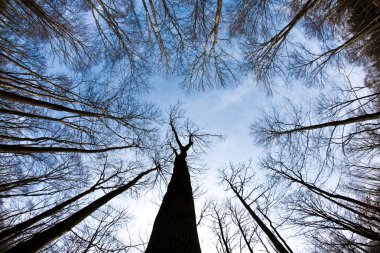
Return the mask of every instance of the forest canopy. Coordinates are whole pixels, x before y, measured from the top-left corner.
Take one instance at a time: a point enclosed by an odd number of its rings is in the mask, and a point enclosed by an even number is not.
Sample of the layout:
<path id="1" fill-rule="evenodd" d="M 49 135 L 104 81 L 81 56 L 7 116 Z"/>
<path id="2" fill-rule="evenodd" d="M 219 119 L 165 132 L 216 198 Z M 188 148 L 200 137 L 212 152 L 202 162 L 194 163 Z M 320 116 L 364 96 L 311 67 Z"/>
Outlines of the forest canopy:
<path id="1" fill-rule="evenodd" d="M 196 224 L 192 221 L 193 228 L 207 227 L 215 247 L 211 249 L 201 247 L 203 252 L 298 252 L 298 245 L 304 245 L 301 252 L 377 252 L 380 244 L 380 181 L 379 154 L 380 2 L 376 0 L 291 0 L 287 1 L 257 0 L 224 1 L 220 0 L 79 0 L 1 0 L 0 8 L 0 252 L 15 252 L 23 248 L 44 252 L 144 252 L 148 244 L 147 238 L 124 237 L 129 217 L 124 209 L 118 207 L 117 199 L 141 199 L 149 192 L 161 197 L 177 167 L 189 170 L 193 186 L 189 204 L 197 194 L 197 176 L 206 170 L 199 165 L 202 157 L 207 157 L 208 147 L 220 137 L 205 125 L 203 129 L 187 118 L 179 103 L 167 110 L 152 102 L 149 95 L 152 89 L 165 93 L 153 78 L 158 74 L 181 81 L 176 84 L 189 93 L 207 94 L 212 90 L 238 87 L 248 78 L 267 94 L 264 105 L 273 100 L 273 107 L 265 107 L 262 116 L 243 115 L 253 120 L 250 127 L 251 142 L 267 151 L 260 154 L 252 153 L 253 161 L 233 161 L 218 170 L 220 184 L 226 191 L 221 199 L 203 200 L 204 206 L 196 210 Z M 281 97 L 303 89 L 310 91 L 312 97 L 273 99 L 281 84 L 287 91 Z M 365 76 L 360 80 L 352 78 L 353 69 Z M 207 168 L 217 169 L 208 163 Z"/>

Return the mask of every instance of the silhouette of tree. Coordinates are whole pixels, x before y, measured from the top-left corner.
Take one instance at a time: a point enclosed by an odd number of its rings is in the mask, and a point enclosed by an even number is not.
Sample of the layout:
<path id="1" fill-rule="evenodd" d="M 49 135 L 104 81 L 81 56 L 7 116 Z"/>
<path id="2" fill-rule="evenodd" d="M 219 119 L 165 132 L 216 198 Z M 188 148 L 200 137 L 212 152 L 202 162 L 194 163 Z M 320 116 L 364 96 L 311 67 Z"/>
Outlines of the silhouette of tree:
<path id="1" fill-rule="evenodd" d="M 252 170 L 251 164 L 243 164 L 233 165 L 231 164 L 229 168 L 220 171 L 222 180 L 228 190 L 232 191 L 234 196 L 242 206 L 244 211 L 250 218 L 248 224 L 254 224 L 255 228 L 251 230 L 251 232 L 242 226 L 241 217 L 242 217 L 235 204 L 230 203 L 226 206 L 232 216 L 232 220 L 237 225 L 238 229 L 236 233 L 243 239 L 246 247 L 251 252 L 254 245 L 251 241 L 259 242 L 268 252 L 268 247 L 274 249 L 279 252 L 288 253 L 293 252 L 287 243 L 280 234 L 266 213 L 272 204 L 274 195 L 272 191 L 274 190 L 273 184 L 268 183 L 266 188 L 254 181 L 255 176 Z M 251 233 L 254 233 L 254 239 L 248 235 Z M 263 234 L 265 234 L 265 239 L 263 239 Z M 253 205 L 257 206 L 254 209 Z"/>
<path id="2" fill-rule="evenodd" d="M 289 215 L 287 222 L 303 229 L 303 233 L 313 246 L 314 251 L 331 252 L 338 249 L 343 252 L 368 252 L 378 244 L 379 238 L 379 200 L 378 195 L 379 187 L 378 180 L 379 176 L 376 158 L 378 154 L 378 94 L 372 89 L 368 89 L 365 85 L 341 87 L 328 94 L 322 94 L 316 102 L 311 104 L 309 110 L 301 109 L 293 103 L 288 102 L 288 106 L 283 106 L 284 111 L 277 108 L 252 125 L 252 132 L 257 142 L 271 148 L 274 151 L 263 160 L 260 168 L 268 172 L 268 177 L 278 178 L 287 189 L 287 195 L 282 201 L 281 209 Z"/>
<path id="3" fill-rule="evenodd" d="M 174 165 L 173 172 L 161 205 L 153 225 L 152 232 L 145 252 L 201 252 L 197 230 L 197 224 L 194 206 L 193 189 L 192 191 L 189 169 L 186 159 L 190 148 L 202 149 L 208 144 L 208 140 L 212 135 L 201 132 L 200 129 L 187 120 L 182 127 L 178 121 L 183 117 L 183 112 L 178 105 L 171 109 L 169 117 L 169 124 L 172 137 L 168 143 L 174 155 Z M 181 138 L 186 137 L 188 142 L 185 146 Z"/>
<path id="4" fill-rule="evenodd" d="M 293 221 L 300 226 L 312 225 L 318 228 L 309 236 L 317 246 L 326 251 L 337 251 L 337 242 L 348 251 L 365 250 L 378 246 L 376 231 L 378 215 L 372 212 L 378 207 L 378 166 L 375 161 L 379 148 L 378 128 L 379 110 L 379 26 L 380 4 L 375 0 L 295 1 L 224 1 L 220 0 L 206 1 L 143 0 L 139 3 L 132 0 L 86 0 L 76 1 L 17 0 L 0 2 L 0 202 L 2 214 L 0 218 L 1 233 L 6 233 L 4 245 L 28 240 L 32 233 L 40 233 L 61 219 L 60 213 L 74 213 L 79 207 L 76 203 L 93 191 L 102 166 L 92 166 L 107 156 L 112 157 L 108 163 L 113 169 L 119 157 L 133 151 L 145 157 L 155 156 L 158 112 L 155 107 L 143 101 L 150 74 L 158 70 L 184 78 L 183 87 L 188 90 L 204 90 L 215 87 L 226 87 L 237 81 L 244 71 L 252 72 L 271 90 L 273 77 L 297 78 L 307 82 L 308 86 L 325 85 L 330 68 L 343 69 L 349 62 L 364 67 L 367 74 L 363 86 L 353 85 L 339 89 L 336 96 L 322 95 L 316 114 L 305 112 L 290 103 L 290 109 L 283 114 L 274 111 L 255 123 L 251 130 L 260 144 L 273 145 L 279 152 L 262 163 L 270 175 L 297 186 L 286 201 L 301 218 Z M 236 249 L 253 251 L 252 244 L 259 243 L 266 248 L 265 235 L 274 248 L 282 252 L 291 251 L 276 231 L 262 207 L 255 211 L 231 180 L 225 180 L 257 225 L 251 232 L 241 225 L 236 206 L 227 208 L 228 213 L 214 206 L 215 232 L 219 238 L 218 251 L 230 252 Z M 178 171 L 185 171 L 187 202 L 190 220 L 194 249 L 199 250 L 188 166 L 185 159 L 190 148 L 197 144 L 200 151 L 207 144 L 206 137 L 188 124 L 184 131 L 190 138 L 185 146 L 179 139 L 180 132 L 173 112 L 170 122 L 175 146 L 172 150 L 175 157 L 172 180 L 156 221 L 161 224 L 172 209 L 167 207 L 180 192 L 172 194 Z M 99 224 L 92 239 L 79 233 L 64 240 L 76 240 L 79 249 L 88 250 L 96 239 L 104 234 L 105 219 L 98 216 Z M 334 170 L 342 174 L 341 184 L 335 188 L 322 183 Z M 156 225 L 147 249 L 152 250 L 159 237 L 164 225 Z M 107 188 L 120 186 L 120 173 L 116 170 L 107 175 L 113 179 L 107 182 Z M 235 224 L 236 234 L 229 235 L 225 226 L 230 221 Z M 99 246 L 99 250 L 105 251 L 114 247 L 111 243 L 106 248 Z M 322 235 L 327 229 L 331 236 L 327 238 Z M 257 237 L 252 241 L 249 236 L 254 232 Z M 313 217 L 313 221 L 302 221 L 306 217 Z M 108 178 L 100 175 L 101 183 Z M 51 250 L 61 250 L 57 244 Z M 41 226 L 49 217 L 49 224 Z M 305 180 L 306 175 L 315 180 Z M 316 43 L 305 43 L 309 39 Z"/>
<path id="5" fill-rule="evenodd" d="M 18 243 L 4 252 L 18 252 L 23 251 L 36 252 L 52 241 L 60 237 L 60 236 L 68 231 L 90 215 L 91 214 L 115 197 L 121 194 L 138 183 L 138 181 L 146 175 L 153 171 L 157 170 L 157 168 L 153 168 L 140 173 L 134 179 L 127 183 L 113 190 L 89 204 L 73 214 L 43 231 L 35 234 L 29 239 L 22 242 Z"/>

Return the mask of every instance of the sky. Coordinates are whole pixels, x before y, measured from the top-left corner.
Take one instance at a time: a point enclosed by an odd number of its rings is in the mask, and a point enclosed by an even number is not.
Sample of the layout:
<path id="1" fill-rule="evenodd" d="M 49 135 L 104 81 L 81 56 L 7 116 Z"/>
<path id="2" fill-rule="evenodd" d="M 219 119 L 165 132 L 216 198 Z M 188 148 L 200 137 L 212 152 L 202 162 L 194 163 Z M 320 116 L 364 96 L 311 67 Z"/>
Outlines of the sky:
<path id="1" fill-rule="evenodd" d="M 154 76 L 151 80 L 153 88 L 150 95 L 151 101 L 157 104 L 164 111 L 179 102 L 186 111 L 186 116 L 190 119 L 207 133 L 223 135 L 223 140 L 214 140 L 209 148 L 203 156 L 206 167 L 206 173 L 200 176 L 198 182 L 206 192 L 201 198 L 195 199 L 197 216 L 204 201 L 210 199 L 223 199 L 231 193 L 226 193 L 219 183 L 218 170 L 227 166 L 231 163 L 246 162 L 250 160 L 255 164 L 265 154 L 265 150 L 255 145 L 252 137 L 249 132 L 249 125 L 263 114 L 264 109 L 270 107 L 273 101 L 280 100 L 286 95 L 297 97 L 303 97 L 305 90 L 301 88 L 291 92 L 279 81 L 273 93 L 269 96 L 263 87 L 259 87 L 252 78 L 247 77 L 238 85 L 230 88 L 188 93 L 180 87 L 178 79 L 161 76 Z M 158 197 L 156 191 L 146 194 L 133 204 L 127 206 L 133 216 L 130 232 L 138 234 L 147 241 L 163 196 Z M 204 253 L 215 252 L 213 237 L 209 228 L 203 227 L 198 229 L 201 246 Z M 193 189 L 195 183 L 193 178 Z"/>
<path id="2" fill-rule="evenodd" d="M 253 167 L 266 154 L 267 150 L 257 146 L 249 132 L 250 126 L 255 120 L 260 118 L 272 105 L 281 102 L 285 97 L 296 103 L 309 107 L 314 97 L 320 93 L 320 87 L 306 88 L 302 83 L 294 83 L 287 85 L 279 79 L 275 79 L 273 93 L 269 96 L 263 87 L 254 82 L 253 78 L 245 77 L 239 85 L 223 89 L 217 89 L 200 92 L 194 92 L 188 93 L 180 87 L 180 80 L 163 76 L 154 76 L 151 80 L 153 88 L 150 94 L 150 100 L 159 106 L 163 111 L 168 110 L 170 106 L 180 103 L 186 111 L 186 116 L 201 128 L 205 132 L 213 134 L 220 134 L 224 136 L 224 140 L 215 140 L 203 156 L 207 171 L 200 178 L 198 182 L 206 193 L 195 200 L 197 216 L 204 201 L 210 199 L 223 199 L 231 193 L 225 192 L 223 186 L 219 184 L 218 169 L 224 168 L 231 163 L 245 162 L 252 160 Z M 163 195 L 159 196 L 153 191 L 145 195 L 128 208 L 133 216 L 130 232 L 137 233 L 148 242 L 154 220 L 162 200 Z M 209 228 L 202 226 L 198 229 L 202 252 L 207 253 L 215 252 L 215 237 Z M 354 82 L 361 82 L 364 78 L 363 73 L 358 70 L 351 72 L 351 77 Z M 303 245 L 295 239 L 290 239 L 294 252 L 301 252 Z M 258 176 L 264 177 L 266 176 L 258 171 Z M 337 73 L 334 77 L 339 82 L 339 77 Z M 195 183 L 193 178 L 193 189 Z"/>
<path id="3" fill-rule="evenodd" d="M 225 89 L 218 89 L 202 92 L 196 92 L 188 93 L 180 87 L 178 80 L 169 79 L 165 77 L 155 76 L 151 81 L 154 88 L 151 93 L 151 100 L 164 110 L 168 110 L 170 106 L 176 105 L 179 102 L 186 111 L 186 116 L 190 119 L 207 133 L 223 135 L 223 140 L 214 140 L 209 148 L 203 156 L 203 160 L 206 165 L 206 169 L 205 174 L 200 177 L 199 183 L 206 192 L 200 199 L 195 199 L 196 210 L 198 215 L 204 199 L 217 198 L 222 197 L 226 195 L 222 186 L 218 184 L 218 175 L 217 170 L 227 166 L 231 162 L 244 162 L 252 159 L 254 160 L 258 158 L 256 154 L 261 153 L 258 147 L 255 147 L 253 140 L 249 133 L 249 126 L 255 116 L 261 114 L 261 108 L 264 102 L 269 100 L 263 89 L 259 88 L 254 84 L 253 79 L 248 79 L 244 81 L 238 86 Z M 140 230 L 142 234 L 149 234 L 152 228 L 155 216 L 158 212 L 159 204 L 161 200 L 154 195 L 149 194 L 144 197 L 133 207 L 135 228 Z M 215 252 L 215 248 L 209 239 L 210 235 L 210 229 L 204 228 L 198 231 L 202 248 L 202 252 Z"/>
<path id="4" fill-rule="evenodd" d="M 202 92 L 195 92 L 188 93 L 181 88 L 180 79 L 156 74 L 151 79 L 152 89 L 148 99 L 164 111 L 168 110 L 170 106 L 180 103 L 186 111 L 186 116 L 190 119 L 207 133 L 224 135 L 224 141 L 215 140 L 203 156 L 203 161 L 206 165 L 206 172 L 198 177 L 200 181 L 196 182 L 207 192 L 200 198 L 195 199 L 195 203 L 198 214 L 203 201 L 212 198 L 223 198 L 227 194 L 219 183 L 217 170 L 225 167 L 232 163 L 245 162 L 252 160 L 253 167 L 267 151 L 255 145 L 252 137 L 249 133 L 249 126 L 263 115 L 263 110 L 270 108 L 272 103 L 277 103 L 284 97 L 289 97 L 293 102 L 304 100 L 318 92 L 318 88 L 312 89 L 307 89 L 301 84 L 293 83 L 291 90 L 281 81 L 277 79 L 272 95 L 268 95 L 263 87 L 259 86 L 252 77 L 244 77 L 239 85 L 223 89 L 219 88 Z M 129 232 L 140 234 L 147 242 L 156 215 L 163 196 L 158 196 L 157 191 L 151 191 L 134 202 L 126 203 L 132 217 Z M 212 236 L 208 228 L 200 228 L 199 235 L 203 253 L 215 252 L 214 241 L 210 240 Z M 317 52 L 317 45 L 303 38 L 299 43 L 306 43 Z M 296 31 L 295 36 L 300 38 L 304 36 Z M 124 201 L 120 197 L 117 201 Z"/>
<path id="5" fill-rule="evenodd" d="M 320 92 L 318 87 L 313 89 L 305 88 L 305 84 L 297 83 L 286 84 L 280 79 L 274 79 L 272 94 L 268 95 L 264 87 L 257 84 L 252 76 L 244 76 L 237 85 L 226 88 L 216 88 L 211 90 L 187 92 L 182 87 L 180 78 L 174 76 L 170 77 L 156 74 L 150 78 L 151 88 L 148 100 L 164 111 L 168 111 L 170 107 L 179 103 L 186 112 L 185 116 L 199 126 L 204 132 L 223 135 L 223 140 L 215 139 L 202 157 L 206 167 L 205 174 L 198 176 L 199 182 L 193 182 L 193 187 L 198 183 L 206 193 L 200 198 L 195 199 L 197 216 L 204 201 L 210 199 L 223 199 L 231 193 L 225 192 L 223 186 L 219 185 L 218 169 L 224 168 L 233 163 L 252 161 L 253 167 L 265 155 L 266 150 L 257 146 L 249 132 L 251 124 L 262 116 L 273 104 L 277 104 L 285 98 L 290 98 L 292 102 L 303 103 Z M 159 195 L 156 191 L 149 191 L 137 200 L 128 200 L 125 206 L 132 218 L 128 228 L 121 232 L 121 236 L 127 236 L 129 232 L 135 238 L 141 236 L 147 243 L 157 213 L 162 200 L 163 194 Z M 203 253 L 215 252 L 215 237 L 209 228 L 199 227 L 198 232 Z M 123 202 L 126 198 L 118 198 L 113 201 Z M 362 77 L 360 72 L 358 81 Z M 257 176 L 264 177 L 263 173 Z"/>

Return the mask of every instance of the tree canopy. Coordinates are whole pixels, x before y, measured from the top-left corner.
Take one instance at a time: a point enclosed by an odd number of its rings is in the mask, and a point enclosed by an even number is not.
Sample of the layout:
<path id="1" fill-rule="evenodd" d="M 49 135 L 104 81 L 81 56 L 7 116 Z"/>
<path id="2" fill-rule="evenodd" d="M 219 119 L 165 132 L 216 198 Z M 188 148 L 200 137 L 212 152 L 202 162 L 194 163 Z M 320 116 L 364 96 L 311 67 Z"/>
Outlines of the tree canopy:
<path id="1" fill-rule="evenodd" d="M 177 158 L 186 153 L 184 161 L 194 183 L 202 169 L 194 167 L 210 143 L 208 137 L 220 136 L 206 133 L 189 120 L 184 120 L 179 106 L 173 107 L 168 115 L 148 98 L 151 88 L 161 90 L 153 78 L 158 74 L 176 78 L 187 92 L 208 92 L 212 89 L 239 86 L 245 78 L 251 79 L 268 94 L 267 101 L 272 100 L 275 89 L 284 83 L 289 92 L 303 88 L 311 90 L 313 98 L 274 99 L 273 108 L 265 108 L 263 116 L 245 115 L 252 118 L 251 137 L 257 146 L 267 149 L 267 154 L 251 154 L 261 161 L 234 161 L 219 170 L 221 184 L 226 190 L 225 200 L 210 200 L 198 214 L 197 226 L 207 226 L 214 236 L 216 252 L 254 252 L 258 249 L 270 252 L 297 252 L 292 237 L 296 236 L 309 252 L 376 252 L 380 244 L 379 124 L 380 30 L 380 2 L 376 0 L 293 0 L 289 1 L 157 0 L 2 0 L 0 7 L 0 252 L 13 252 L 25 248 L 53 252 L 112 252 L 145 251 L 147 244 L 146 238 L 137 243 L 119 236 L 128 219 L 124 210 L 118 209 L 111 199 L 120 199 L 120 194 L 143 197 L 146 193 L 164 188 L 172 173 L 174 179 Z M 366 77 L 360 81 L 352 79 L 349 72 L 354 67 Z M 184 144 L 179 133 L 183 133 L 189 143 Z M 196 196 L 194 186 L 189 202 Z"/>

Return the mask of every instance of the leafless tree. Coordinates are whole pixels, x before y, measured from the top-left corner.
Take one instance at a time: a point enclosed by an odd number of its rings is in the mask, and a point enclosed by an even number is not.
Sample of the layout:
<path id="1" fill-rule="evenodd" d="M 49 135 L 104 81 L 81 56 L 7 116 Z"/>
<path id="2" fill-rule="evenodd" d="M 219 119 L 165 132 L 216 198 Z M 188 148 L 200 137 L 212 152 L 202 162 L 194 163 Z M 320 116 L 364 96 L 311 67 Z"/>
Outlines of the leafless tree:
<path id="1" fill-rule="evenodd" d="M 246 246 L 248 251 L 252 252 L 254 244 L 250 244 L 254 241 L 259 242 L 268 252 L 268 248 L 271 248 L 279 252 L 283 252 L 287 253 L 292 252 L 291 248 L 280 234 L 277 225 L 269 217 L 268 213 L 277 201 L 278 194 L 275 194 L 275 184 L 272 182 L 267 183 L 267 185 L 258 185 L 250 163 L 246 164 L 232 165 L 228 168 L 220 171 L 223 182 L 226 186 L 227 190 L 230 190 L 242 206 L 244 210 L 250 217 L 250 222 L 254 227 L 250 233 L 242 226 L 241 216 L 234 205 L 229 204 L 229 209 L 233 216 L 234 223 L 236 223 L 238 227 L 238 232 L 244 240 Z M 249 234 L 254 232 L 258 236 L 253 239 Z"/>
<path id="2" fill-rule="evenodd" d="M 234 250 L 238 245 L 235 244 L 235 237 L 238 235 L 231 229 L 231 221 L 227 217 L 227 213 L 222 207 L 218 206 L 213 202 L 212 211 L 212 218 L 214 226 L 213 231 L 217 238 L 217 242 L 215 246 L 218 253 L 230 253 L 234 252 Z"/>
<path id="3" fill-rule="evenodd" d="M 194 199 L 189 167 L 187 164 L 187 157 L 191 148 L 198 152 L 202 152 L 209 142 L 209 138 L 214 135 L 204 133 L 196 126 L 188 120 L 181 124 L 181 120 L 183 116 L 183 111 L 178 104 L 177 106 L 171 108 L 169 115 L 169 138 L 168 146 L 171 150 L 174 156 L 174 165 L 173 172 L 161 205 L 154 222 L 152 232 L 145 252 L 177 252 L 181 251 L 188 252 L 201 252 L 197 230 L 197 224 L 194 205 Z M 187 143 L 183 145 L 183 139 L 187 139 Z"/>
<path id="4" fill-rule="evenodd" d="M 262 160 L 261 168 L 267 172 L 269 177 L 278 178 L 287 188 L 287 197 L 283 199 L 283 210 L 292 216 L 286 220 L 303 230 L 304 234 L 313 246 L 315 251 L 330 252 L 340 247 L 342 252 L 369 252 L 378 242 L 379 200 L 378 196 L 379 186 L 378 182 L 379 176 L 378 162 L 376 158 L 379 151 L 377 143 L 378 121 L 378 95 L 374 89 L 363 86 L 355 86 L 351 84 L 347 87 L 340 87 L 329 94 L 323 94 L 307 107 L 302 109 L 291 102 L 288 107 L 283 107 L 284 111 L 275 110 L 253 124 L 252 131 L 258 143 L 271 147 L 273 152 Z"/>
<path id="5" fill-rule="evenodd" d="M 98 210 L 76 227 L 63 236 L 60 240 L 44 248 L 41 252 L 63 252 L 61 251 L 70 252 L 129 252 L 130 249 L 138 245 L 133 245 L 132 242 L 124 243 L 116 233 L 122 228 L 125 229 L 129 221 L 128 215 L 123 211 L 116 210 L 110 206 L 107 206 L 99 210 Z"/>
<path id="6" fill-rule="evenodd" d="M 152 171 L 156 171 L 158 168 L 157 167 L 141 172 L 137 176 L 127 183 L 118 187 L 115 189 L 98 198 L 94 201 L 61 221 L 54 224 L 50 227 L 43 231 L 35 234 L 30 238 L 13 246 L 8 250 L 4 252 L 18 252 L 27 250 L 31 252 L 36 252 L 74 227 L 83 220 L 87 218 L 91 214 L 100 208 L 115 197 L 121 194 L 130 188 L 137 184 L 142 184 L 138 181 L 141 179 Z"/>
<path id="7" fill-rule="evenodd" d="M 168 74 L 177 74 L 184 78 L 184 87 L 189 90 L 203 90 L 215 87 L 225 87 L 234 83 L 243 70 L 254 70 L 257 78 L 271 87 L 271 79 L 274 75 L 301 78 L 313 86 L 317 80 L 326 80 L 329 67 L 343 68 L 348 61 L 365 67 L 368 74 L 363 86 L 351 85 L 347 90 L 341 89 L 335 97 L 323 95 L 316 113 L 301 110 L 290 103 L 291 110 L 283 114 L 274 112 L 255 124 L 252 131 L 261 143 L 274 144 L 279 152 L 275 160 L 282 166 L 294 167 L 303 172 L 313 167 L 316 172 L 314 183 L 301 176 L 281 173 L 264 166 L 269 171 L 285 181 L 290 181 L 309 191 L 303 195 L 296 192 L 288 199 L 303 196 L 309 208 L 324 205 L 321 211 L 307 213 L 316 219 L 335 207 L 353 214 L 339 213 L 339 217 L 326 216 L 338 225 L 332 237 L 346 243 L 357 242 L 346 249 L 369 247 L 374 244 L 359 241 L 363 238 L 373 240 L 371 229 L 353 219 L 352 215 L 363 219 L 376 218 L 375 214 L 363 214 L 361 203 L 368 203 L 370 209 L 378 203 L 379 180 L 378 165 L 375 161 L 378 154 L 379 84 L 379 3 L 370 0 L 360 1 L 349 0 L 323 1 L 314 0 L 298 1 L 208 1 L 142 0 L 141 4 L 133 0 L 89 0 L 75 1 L 17 0 L 12 1 L 0 1 L 0 166 L 1 228 L 3 232 L 17 224 L 16 220 L 24 216 L 22 222 L 54 209 L 54 202 L 62 203 L 89 190 L 99 167 L 92 169 L 89 161 L 96 160 L 104 153 L 116 157 L 132 150 L 144 157 L 165 157 L 165 163 L 188 152 L 190 146 L 201 152 L 208 143 L 204 135 L 188 121 L 182 129 L 175 125 L 177 118 L 173 113 L 170 122 L 172 133 L 168 150 L 157 150 L 154 138 L 156 133 L 158 113 L 155 107 L 142 101 L 151 71 L 164 68 Z M 263 207 L 253 210 L 241 190 L 228 175 L 225 180 L 251 216 L 277 249 L 291 251 L 273 227 L 269 228 L 262 220 L 271 223 Z M 338 201 L 332 192 L 318 184 L 325 176 L 337 170 L 344 179 L 342 185 L 351 191 L 349 195 L 339 194 Z M 229 218 L 238 228 L 240 234 L 245 235 L 244 227 L 239 227 L 236 209 L 231 207 L 228 217 L 221 211 L 215 219 L 224 222 Z M 348 226 L 359 239 L 350 239 L 337 232 Z M 183 130 L 189 139 L 189 147 L 183 145 L 176 134 Z M 315 45 L 309 46 L 302 42 L 306 38 L 315 40 Z M 358 201 L 342 207 L 347 198 Z M 168 175 L 166 168 L 161 168 L 161 179 Z M 240 236 L 249 250 L 248 236 Z M 347 224 L 337 224 L 339 219 L 344 220 Z M 89 239 L 76 237 L 82 243 Z M 321 236 L 316 236 L 314 241 L 319 243 Z M 225 246 L 226 251 L 232 250 L 232 246 Z"/>
<path id="8" fill-rule="evenodd" d="M 377 63 L 378 59 L 377 47 L 371 43 L 376 43 L 379 37 L 378 30 L 378 22 L 379 12 L 378 5 L 372 1 L 326 1 L 311 0 L 307 1 L 282 1 L 278 2 L 262 0 L 264 1 L 235 1 L 230 5 L 231 15 L 229 26 L 229 35 L 235 38 L 244 38 L 242 45 L 246 61 L 254 71 L 257 78 L 265 83 L 270 90 L 273 75 L 280 75 L 287 78 L 292 76 L 307 81 L 308 85 L 323 84 L 328 78 L 327 67 L 342 68 L 346 63 L 347 59 L 366 67 L 370 76 L 374 78 L 378 77 Z M 309 45 L 306 41 L 311 39 L 316 42 L 318 50 Z M 305 39 L 296 34 L 301 32 Z"/>

